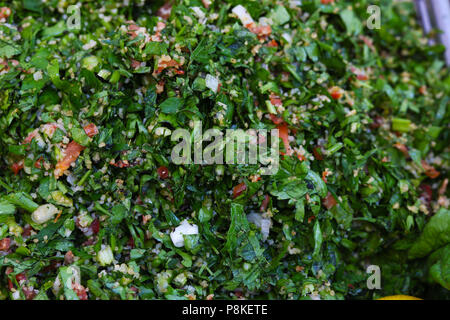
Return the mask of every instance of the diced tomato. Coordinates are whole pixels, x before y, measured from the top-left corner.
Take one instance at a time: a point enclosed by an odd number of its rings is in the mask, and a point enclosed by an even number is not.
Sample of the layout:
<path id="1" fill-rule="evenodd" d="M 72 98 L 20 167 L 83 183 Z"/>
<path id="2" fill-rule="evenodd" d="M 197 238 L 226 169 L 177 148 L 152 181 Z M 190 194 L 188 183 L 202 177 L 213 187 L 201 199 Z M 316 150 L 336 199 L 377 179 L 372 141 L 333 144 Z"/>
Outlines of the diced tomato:
<path id="1" fill-rule="evenodd" d="M 141 28 L 137 25 L 133 23 L 129 24 L 131 25 L 128 25 L 128 30 L 127 34 L 129 34 L 131 38 L 132 39 L 136 38 L 138 35 L 136 31 L 140 29 Z"/>
<path id="2" fill-rule="evenodd" d="M 43 132 L 46 134 L 50 137 L 52 137 L 55 131 L 58 127 L 58 124 L 56 123 L 48 123 L 43 126 Z"/>
<path id="3" fill-rule="evenodd" d="M 28 237 L 31 235 L 31 231 L 34 229 L 30 226 L 32 225 L 27 225 L 23 228 L 22 237 Z"/>
<path id="4" fill-rule="evenodd" d="M 112 165 L 119 168 L 123 168 L 130 167 L 130 164 L 126 160 L 124 161 L 120 160 L 118 161 L 113 163 L 111 160 L 110 164 Z"/>
<path id="5" fill-rule="evenodd" d="M 129 31 L 135 31 L 139 30 L 140 27 L 137 25 L 132 23 L 132 24 L 129 25 L 128 28 Z"/>
<path id="6" fill-rule="evenodd" d="M 42 155 L 35 163 L 34 165 L 36 167 L 34 168 L 41 169 L 42 165 L 41 164 L 43 160 L 43 159 Z"/>
<path id="7" fill-rule="evenodd" d="M 99 230 L 100 230 L 100 226 L 99 219 L 97 218 L 95 219 L 94 219 L 90 226 L 90 227 L 92 230 L 94 234 L 98 234 Z"/>
<path id="8" fill-rule="evenodd" d="M 370 38 L 366 36 L 360 35 L 359 38 L 361 40 L 372 50 L 374 51 L 376 50 L 373 44 L 373 40 Z M 384 76 L 380 76 L 380 78 L 384 78 Z"/>
<path id="9" fill-rule="evenodd" d="M 399 143 L 395 143 L 394 146 L 397 149 L 402 152 L 405 156 L 405 157 L 409 158 L 409 154 L 408 149 L 404 144 Z"/>
<path id="10" fill-rule="evenodd" d="M 282 140 L 286 151 L 285 155 L 292 155 L 293 151 L 290 146 L 289 141 L 288 128 L 286 124 L 281 124 L 277 126 L 277 128 L 279 131 L 279 136 Z"/>
<path id="11" fill-rule="evenodd" d="M 1 7 L 0 10 L 0 19 L 5 19 L 9 17 L 11 13 L 11 9 L 7 7 Z"/>
<path id="12" fill-rule="evenodd" d="M 280 97 L 272 93 L 269 98 L 270 98 L 270 101 L 272 105 L 277 106 L 282 106 L 282 102 L 280 98 Z"/>
<path id="13" fill-rule="evenodd" d="M 270 199 L 269 195 L 267 193 L 264 197 L 264 198 L 261 204 L 260 209 L 261 212 L 265 212 L 269 203 Z"/>
<path id="14" fill-rule="evenodd" d="M 322 179 L 326 184 L 327 182 L 327 171 L 323 171 L 322 174 Z"/>
<path id="15" fill-rule="evenodd" d="M 28 136 L 24 139 L 23 143 L 26 144 L 30 143 L 33 139 L 38 133 L 38 129 L 36 129 L 34 130 L 28 134 Z"/>
<path id="16" fill-rule="evenodd" d="M 366 81 L 370 78 L 365 74 L 357 74 L 357 79 L 361 81 Z"/>
<path id="17" fill-rule="evenodd" d="M 259 39 L 265 38 L 266 37 L 271 34 L 271 28 L 269 25 L 263 26 L 258 26 L 256 23 L 252 22 L 247 24 L 246 23 L 245 28 L 246 28 L 253 33 L 257 35 Z"/>
<path id="18" fill-rule="evenodd" d="M 157 69 L 154 73 L 157 74 L 161 73 L 162 71 L 168 68 L 173 68 L 177 69 L 181 66 L 180 63 L 173 59 L 172 59 L 168 61 L 160 61 Z"/>
<path id="19" fill-rule="evenodd" d="M 141 66 L 141 62 L 133 59 L 131 59 L 131 67 L 134 69 L 136 69 L 140 67 Z"/>
<path id="20" fill-rule="evenodd" d="M 202 0 L 202 3 L 207 10 L 211 4 L 211 0 Z"/>
<path id="21" fill-rule="evenodd" d="M 438 171 L 432 166 L 428 164 L 423 160 L 421 162 L 422 166 L 425 171 L 425 173 L 429 178 L 433 179 L 437 178 L 440 174 L 440 172 Z"/>
<path id="22" fill-rule="evenodd" d="M 269 25 L 262 26 L 258 26 L 254 23 L 249 23 L 251 24 L 247 24 L 245 27 L 258 36 L 259 39 L 264 38 L 270 35 L 272 31 L 271 26 Z"/>
<path id="23" fill-rule="evenodd" d="M 178 75 L 183 75 L 185 73 L 184 70 L 175 70 L 175 73 Z"/>
<path id="24" fill-rule="evenodd" d="M 66 265 L 69 265 L 73 263 L 74 261 L 74 257 L 75 257 L 71 250 L 67 251 L 64 257 L 64 261 Z"/>
<path id="25" fill-rule="evenodd" d="M 5 238 L 1 240 L 0 241 L 0 251 L 5 251 L 9 250 L 11 239 L 9 238 Z"/>
<path id="26" fill-rule="evenodd" d="M 342 98 L 344 92 L 343 91 L 340 87 L 334 86 L 330 88 L 329 91 L 330 94 L 333 99 L 338 100 L 341 98 Z"/>
<path id="27" fill-rule="evenodd" d="M 76 283 L 73 283 L 72 286 L 72 288 L 75 292 L 80 300 L 87 300 L 88 298 L 87 292 L 85 288 L 80 284 Z"/>
<path id="28" fill-rule="evenodd" d="M 426 184 L 422 184 L 421 186 L 420 184 L 420 189 L 423 191 L 420 196 L 420 198 L 424 200 L 426 204 L 429 204 L 431 202 L 432 198 L 432 189 L 430 185 Z"/>
<path id="29" fill-rule="evenodd" d="M 327 195 L 322 201 L 322 203 L 327 209 L 328 210 L 334 207 L 337 203 L 337 202 L 333 196 L 329 191 Z"/>
<path id="30" fill-rule="evenodd" d="M 250 180 L 253 182 L 257 182 L 261 180 L 261 176 L 251 176 L 254 177 Z"/>
<path id="31" fill-rule="evenodd" d="M 26 286 L 22 288 L 22 290 L 25 296 L 26 300 L 33 300 L 34 298 L 37 294 L 35 290 L 29 287 L 26 287 Z"/>
<path id="32" fill-rule="evenodd" d="M 351 68 L 351 72 L 356 75 L 357 79 L 361 81 L 365 81 L 369 79 L 369 78 L 364 70 L 359 69 L 352 66 Z"/>
<path id="33" fill-rule="evenodd" d="M 8 279 L 8 289 L 11 291 L 14 287 L 14 286 L 11 280 L 8 277 L 7 281 Z M 5 274 L 8 275 L 13 272 L 13 268 L 9 267 L 7 267 L 5 271 Z"/>
<path id="34" fill-rule="evenodd" d="M 22 281 L 26 281 L 27 279 L 26 274 L 23 272 L 18 274 L 17 273 L 16 278 L 15 276 L 17 282 L 20 283 Z"/>
<path id="35" fill-rule="evenodd" d="M 95 124 L 91 123 L 90 123 L 83 128 L 86 134 L 90 137 L 92 137 L 98 134 L 99 133 L 98 129 Z"/>
<path id="36" fill-rule="evenodd" d="M 8 289 L 11 291 L 14 287 L 14 285 L 10 279 L 8 279 Z"/>
<path id="37" fill-rule="evenodd" d="M 447 177 L 442 183 L 441 187 L 439 188 L 438 193 L 441 196 L 443 196 L 446 192 L 449 180 Z"/>
<path id="38" fill-rule="evenodd" d="M 269 114 L 269 116 L 271 120 L 274 124 L 280 124 L 284 122 L 284 120 L 282 118 L 278 117 L 273 114 Z"/>
<path id="39" fill-rule="evenodd" d="M 334 3 L 334 0 L 321 0 L 321 3 L 324 4 L 329 4 Z"/>
<path id="40" fill-rule="evenodd" d="M 300 161 L 305 161 L 306 159 L 307 158 L 303 155 L 299 154 L 297 156 Z"/>
<path id="41" fill-rule="evenodd" d="M 313 154 L 316 160 L 323 160 L 323 157 L 320 151 L 320 148 L 319 147 L 315 147 L 313 150 Z"/>
<path id="42" fill-rule="evenodd" d="M 166 24 L 164 22 L 160 21 L 158 21 L 156 26 L 156 30 L 157 32 L 161 32 L 166 26 Z"/>
<path id="43" fill-rule="evenodd" d="M 167 167 L 163 166 L 162 166 L 157 169 L 158 176 L 159 174 L 160 179 L 167 179 L 169 176 L 169 171 Z"/>
<path id="44" fill-rule="evenodd" d="M 246 184 L 243 182 L 237 185 L 233 188 L 233 198 L 236 198 L 242 194 L 247 188 Z"/>
<path id="45" fill-rule="evenodd" d="M 274 40 L 273 39 L 266 45 L 269 47 L 278 47 L 278 43 Z"/>
<path id="46" fill-rule="evenodd" d="M 163 6 L 159 8 L 157 12 L 157 16 L 158 16 L 164 19 L 168 19 L 170 16 L 172 8 L 172 4 L 169 2 L 168 2 L 163 5 Z"/>
<path id="47" fill-rule="evenodd" d="M 57 163 L 54 173 L 55 177 L 58 178 L 69 168 L 72 163 L 76 161 L 80 154 L 85 148 L 76 142 L 75 141 L 71 141 L 65 150 L 65 155 L 63 159 Z"/>
<path id="48" fill-rule="evenodd" d="M 2 60 L 4 61 L 0 62 L 0 66 L 3 66 L 3 68 L 0 68 L 1 71 L 4 72 L 9 72 L 10 68 L 10 65 L 8 64 L 14 65 L 12 66 L 17 67 L 19 64 L 20 63 L 16 60 L 13 59 L 9 60 Z M 21 68 L 19 68 L 17 69 L 21 70 Z"/>
<path id="49" fill-rule="evenodd" d="M 17 175 L 24 166 L 24 162 L 22 159 L 22 161 L 15 163 L 14 162 L 12 166 L 11 167 L 11 168 L 15 175 Z"/>

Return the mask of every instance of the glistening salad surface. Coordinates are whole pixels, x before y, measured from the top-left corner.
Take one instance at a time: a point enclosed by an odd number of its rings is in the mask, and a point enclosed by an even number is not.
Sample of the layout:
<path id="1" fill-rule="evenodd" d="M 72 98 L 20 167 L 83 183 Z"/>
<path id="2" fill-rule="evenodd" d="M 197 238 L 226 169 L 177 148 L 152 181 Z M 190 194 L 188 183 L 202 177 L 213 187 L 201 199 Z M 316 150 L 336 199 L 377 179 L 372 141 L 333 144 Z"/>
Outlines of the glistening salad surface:
<path id="1" fill-rule="evenodd" d="M 200 0 L 169 1 L 55 1 L 13 0 L 0 3 L 0 299 L 372 299 L 395 294 L 444 299 L 450 298 L 450 217 L 448 196 L 450 75 L 441 58 L 442 46 L 429 46 L 417 22 L 412 2 L 321 0 L 283 1 Z M 172 132 L 186 128 L 193 138 L 213 127 L 224 133 L 228 129 L 278 129 L 280 139 L 279 170 L 273 175 L 261 175 L 261 164 L 174 164 Z M 368 13 L 369 5 L 377 5 L 381 15 L 380 28 L 376 28 L 376 9 Z"/>

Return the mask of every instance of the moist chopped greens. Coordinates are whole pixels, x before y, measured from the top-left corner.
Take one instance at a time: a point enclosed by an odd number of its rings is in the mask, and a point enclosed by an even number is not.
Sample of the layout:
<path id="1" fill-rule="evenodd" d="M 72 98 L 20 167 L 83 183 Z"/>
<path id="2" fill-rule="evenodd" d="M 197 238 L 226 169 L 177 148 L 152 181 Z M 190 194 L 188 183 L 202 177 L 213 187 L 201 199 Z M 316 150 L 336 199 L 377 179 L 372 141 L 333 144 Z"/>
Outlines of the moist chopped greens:
<path id="1" fill-rule="evenodd" d="M 346 0 L 258 1 L 229 0 L 125 1 L 11 1 L 0 1 L 0 299 L 268 299 L 374 299 L 399 293 L 424 298 L 450 299 L 450 216 L 448 194 L 450 73 L 441 58 L 444 48 L 440 45 L 430 46 L 416 20 L 413 3 L 384 0 Z M 279 170 L 271 175 L 263 175 L 259 164 L 174 164 L 171 150 L 180 142 L 171 135 L 178 129 L 189 129 L 191 141 L 209 129 L 278 129 L 280 140 Z M 381 29 L 368 29 L 368 5 L 380 6 Z M 381 289 L 369 289 L 367 267 L 380 266 Z"/>

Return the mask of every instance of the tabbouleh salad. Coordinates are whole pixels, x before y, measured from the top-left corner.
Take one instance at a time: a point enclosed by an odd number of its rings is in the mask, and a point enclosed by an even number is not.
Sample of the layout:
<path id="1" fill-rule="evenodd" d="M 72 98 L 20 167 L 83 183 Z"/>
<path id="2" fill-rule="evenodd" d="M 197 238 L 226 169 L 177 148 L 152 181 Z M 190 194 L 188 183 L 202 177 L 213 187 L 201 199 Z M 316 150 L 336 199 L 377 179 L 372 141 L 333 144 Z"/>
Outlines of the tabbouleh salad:
<path id="1" fill-rule="evenodd" d="M 413 3 L 384 0 L 260 0 L 97 1 L 13 0 L 0 3 L 0 299 L 104 300 L 113 299 L 374 299 L 387 295 L 404 294 L 425 298 L 450 299 L 450 218 L 448 194 L 450 73 L 441 58 L 444 47 L 429 44 L 416 19 Z M 279 129 L 280 161 L 277 174 L 261 176 L 258 164 L 175 165 L 171 160 L 171 132 L 182 127 L 196 135 L 199 120 L 205 129 Z M 381 289 L 368 288 L 367 266 L 380 266 Z M 368 5 L 380 6 L 381 29 L 368 28 Z"/>

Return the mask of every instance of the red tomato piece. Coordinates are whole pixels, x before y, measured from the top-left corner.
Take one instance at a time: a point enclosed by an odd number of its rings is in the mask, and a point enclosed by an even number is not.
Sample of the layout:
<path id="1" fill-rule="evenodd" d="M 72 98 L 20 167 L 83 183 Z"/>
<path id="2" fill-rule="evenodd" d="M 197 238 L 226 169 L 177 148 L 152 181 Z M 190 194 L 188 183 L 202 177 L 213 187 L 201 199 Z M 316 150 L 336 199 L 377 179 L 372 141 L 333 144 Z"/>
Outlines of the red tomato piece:
<path id="1" fill-rule="evenodd" d="M 99 133 L 98 129 L 95 124 L 91 123 L 90 123 L 83 128 L 86 134 L 90 137 L 92 137 Z"/>
<path id="2" fill-rule="evenodd" d="M 327 209 L 328 210 L 334 207 L 337 203 L 336 199 L 333 196 L 329 191 L 327 195 L 322 201 L 322 203 Z"/>
<path id="3" fill-rule="evenodd" d="M 5 238 L 1 240 L 0 241 L 0 251 L 5 251 L 9 250 L 11 239 L 9 238 Z"/>
<path id="4" fill-rule="evenodd" d="M 65 155 L 63 159 L 57 163 L 54 173 L 56 178 L 58 178 L 69 168 L 72 163 L 76 161 L 80 154 L 82 150 L 86 149 L 75 141 L 71 141 L 65 150 Z"/>
<path id="5" fill-rule="evenodd" d="M 233 198 L 235 198 L 241 195 L 247 188 L 246 184 L 243 182 L 237 185 L 233 188 Z"/>

